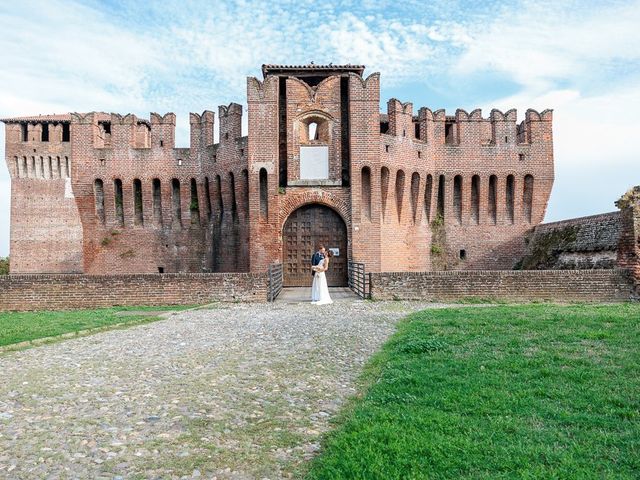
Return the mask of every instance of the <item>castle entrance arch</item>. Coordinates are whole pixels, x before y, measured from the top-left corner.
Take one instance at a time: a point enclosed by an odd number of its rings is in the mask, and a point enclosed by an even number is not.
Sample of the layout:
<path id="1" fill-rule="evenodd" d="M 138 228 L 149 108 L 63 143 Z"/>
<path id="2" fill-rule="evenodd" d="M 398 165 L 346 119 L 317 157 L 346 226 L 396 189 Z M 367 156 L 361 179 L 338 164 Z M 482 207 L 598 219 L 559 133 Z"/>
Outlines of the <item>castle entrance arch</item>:
<path id="1" fill-rule="evenodd" d="M 329 286 L 347 286 L 347 229 L 345 223 L 339 214 L 329 207 L 318 204 L 307 204 L 293 211 L 285 222 L 283 230 L 283 248 L 284 286 L 310 286 L 312 282 L 311 268 L 311 258 L 318 244 L 322 244 L 328 249 L 337 249 L 338 254 L 332 258 L 330 268 L 326 275 Z"/>

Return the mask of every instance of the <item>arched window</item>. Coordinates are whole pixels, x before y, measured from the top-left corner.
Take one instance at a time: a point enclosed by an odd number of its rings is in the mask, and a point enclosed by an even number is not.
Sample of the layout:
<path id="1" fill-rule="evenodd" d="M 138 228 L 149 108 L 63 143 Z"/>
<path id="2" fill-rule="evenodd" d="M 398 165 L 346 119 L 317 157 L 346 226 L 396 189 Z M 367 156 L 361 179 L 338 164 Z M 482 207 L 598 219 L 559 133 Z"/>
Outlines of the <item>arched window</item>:
<path id="1" fill-rule="evenodd" d="M 403 199 L 405 182 L 405 176 L 404 171 L 398 169 L 396 176 L 395 194 L 396 200 L 397 212 L 398 220 L 400 223 L 403 203 Z"/>
<path id="2" fill-rule="evenodd" d="M 191 224 L 199 225 L 200 223 L 199 202 L 196 178 L 192 178 L 190 182 L 190 209 Z"/>
<path id="3" fill-rule="evenodd" d="M 495 225 L 497 222 L 497 175 L 491 175 L 489 179 L 488 200 L 488 215 L 491 223 Z"/>
<path id="4" fill-rule="evenodd" d="M 205 177 L 204 181 L 205 199 L 205 216 L 207 221 L 211 221 L 212 207 L 210 193 L 209 178 Z"/>
<path id="5" fill-rule="evenodd" d="M 268 216 L 268 181 L 267 172 L 265 168 L 261 168 L 259 174 L 259 181 L 260 203 L 260 216 L 262 220 L 267 220 Z"/>
<path id="6" fill-rule="evenodd" d="M 134 179 L 133 183 L 134 205 L 134 225 L 143 225 L 144 222 L 143 217 L 143 206 L 142 187 L 140 179 Z"/>
<path id="7" fill-rule="evenodd" d="M 241 186 L 243 194 L 242 199 L 243 204 L 242 209 L 243 213 L 248 217 L 249 205 L 249 189 L 248 170 L 244 168 L 241 173 L 242 179 L 242 184 Z"/>
<path id="8" fill-rule="evenodd" d="M 410 196 L 412 211 L 412 219 L 415 224 L 417 214 L 418 206 L 418 200 L 420 185 L 420 175 L 416 172 L 412 173 L 411 186 L 411 192 L 410 190 L 411 198 Z"/>
<path id="9" fill-rule="evenodd" d="M 163 222 L 162 217 L 162 201 L 161 186 L 161 182 L 158 178 L 154 178 L 152 182 L 153 196 L 153 207 L 154 223 L 157 225 L 162 225 Z"/>
<path id="10" fill-rule="evenodd" d="M 103 224 L 105 223 L 104 194 L 104 187 L 102 179 L 96 179 L 94 182 L 94 193 L 95 209 L 95 213 L 100 222 Z"/>
<path id="11" fill-rule="evenodd" d="M 231 205 L 232 219 L 236 220 L 237 216 L 237 206 L 235 186 L 235 178 L 233 172 L 229 172 L 229 183 L 231 198 Z"/>
<path id="12" fill-rule="evenodd" d="M 427 222 L 430 222 L 431 218 L 432 191 L 433 189 L 433 178 L 431 174 L 427 174 L 424 197 L 424 216 Z"/>
<path id="13" fill-rule="evenodd" d="M 330 123 L 327 119 L 317 115 L 305 118 L 296 123 L 299 131 L 300 149 L 299 154 L 300 176 L 300 180 L 308 180 L 329 179 L 329 163 Z"/>
<path id="14" fill-rule="evenodd" d="M 436 216 L 441 220 L 443 220 L 445 215 L 445 205 L 444 207 L 445 199 L 445 175 L 439 175 L 438 186 L 437 200 L 436 211 Z"/>
<path id="15" fill-rule="evenodd" d="M 299 120 L 298 126 L 299 134 L 299 139 L 302 144 L 313 142 L 326 144 L 330 142 L 330 129 L 331 127 L 329 119 L 321 115 L 316 115 L 312 114 Z"/>
<path id="16" fill-rule="evenodd" d="M 114 179 L 114 202 L 116 221 L 121 227 L 124 227 L 124 221 L 123 198 L 123 192 L 122 181 L 119 179 Z"/>
<path id="17" fill-rule="evenodd" d="M 69 158 L 67 157 L 65 157 L 66 171 L 66 177 L 69 178 L 71 177 L 71 163 Z"/>
<path id="18" fill-rule="evenodd" d="M 480 197 L 480 177 L 477 175 L 473 175 L 471 185 L 471 210 L 470 214 L 471 218 L 471 223 L 475 224 L 479 224 L 479 217 L 480 209 L 479 205 Z"/>
<path id="19" fill-rule="evenodd" d="M 216 175 L 216 190 L 215 194 L 217 199 L 217 211 L 218 219 L 219 223 L 222 223 L 224 212 L 224 205 L 222 193 L 221 179 L 220 175 Z"/>
<path id="20" fill-rule="evenodd" d="M 462 178 L 459 174 L 454 177 L 453 207 L 455 217 L 458 224 L 462 224 Z"/>
<path id="21" fill-rule="evenodd" d="M 386 210 L 388 193 L 390 172 L 387 167 L 381 167 L 381 194 L 382 208 L 382 212 L 383 220 L 386 215 Z"/>
<path id="22" fill-rule="evenodd" d="M 369 167 L 363 167 L 361 174 L 361 197 L 362 219 L 369 221 L 371 220 L 371 173 Z"/>
<path id="23" fill-rule="evenodd" d="M 180 181 L 174 177 L 172 180 L 172 208 L 173 212 L 172 219 L 172 224 L 174 228 L 181 228 L 182 224 L 181 213 L 181 200 Z"/>
<path id="24" fill-rule="evenodd" d="M 316 122 L 310 122 L 308 125 L 308 139 L 311 141 L 318 140 L 318 123 Z"/>
<path id="25" fill-rule="evenodd" d="M 505 198 L 506 208 L 506 219 L 509 224 L 514 224 L 514 175 L 507 175 Z"/>
<path id="26" fill-rule="evenodd" d="M 532 207 L 533 197 L 534 179 L 532 175 L 527 175 L 524 177 L 523 198 L 523 214 L 524 218 L 527 223 L 532 223 Z"/>

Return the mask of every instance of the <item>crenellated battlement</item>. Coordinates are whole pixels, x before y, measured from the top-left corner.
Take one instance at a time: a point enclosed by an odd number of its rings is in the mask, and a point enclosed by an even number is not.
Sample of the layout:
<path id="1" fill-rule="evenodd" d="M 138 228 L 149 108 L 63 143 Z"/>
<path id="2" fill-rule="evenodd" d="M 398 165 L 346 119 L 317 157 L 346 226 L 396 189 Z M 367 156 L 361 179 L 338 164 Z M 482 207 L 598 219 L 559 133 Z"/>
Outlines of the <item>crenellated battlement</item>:
<path id="1" fill-rule="evenodd" d="M 444 109 L 433 111 L 427 107 L 420 107 L 417 117 L 412 115 L 412 103 L 403 103 L 396 99 L 390 99 L 387 105 L 387 115 L 381 118 L 381 132 L 394 136 L 403 136 L 427 143 L 456 146 L 473 145 L 494 146 L 502 144 L 525 144 L 551 142 L 552 110 L 547 109 L 540 113 L 532 109 L 527 110 L 524 120 L 517 124 L 517 112 L 514 108 L 504 112 L 498 109 L 492 109 L 488 117 L 483 117 L 481 108 L 468 112 L 463 109 L 457 109 L 454 115 L 447 115 Z"/>
<path id="2" fill-rule="evenodd" d="M 248 103 L 257 102 L 277 102 L 279 79 L 275 76 L 268 76 L 262 81 L 261 81 L 255 77 L 247 77 L 247 99 Z"/>
<path id="3" fill-rule="evenodd" d="M 413 104 L 409 102 L 403 103 L 393 97 L 387 103 L 387 113 L 389 121 L 388 134 L 390 135 L 415 138 L 415 130 L 413 120 Z"/>
<path id="4" fill-rule="evenodd" d="M 110 149 L 121 152 L 128 149 L 155 149 L 168 150 L 175 149 L 175 134 L 176 116 L 172 111 L 163 115 L 151 111 L 149 120 L 138 117 L 134 114 L 126 114 L 95 112 L 87 113 L 70 113 L 66 121 L 75 132 L 75 137 L 79 140 L 91 139 L 90 147 L 97 149 Z M 215 112 L 206 110 L 199 114 L 190 112 L 190 148 L 197 157 L 203 156 L 207 150 L 214 146 Z M 232 103 L 228 105 L 219 107 L 220 129 L 220 142 L 230 139 L 236 140 L 241 137 L 242 105 Z M 6 142 L 31 143 L 22 141 L 19 137 L 19 125 L 7 123 L 7 131 L 11 132 Z M 32 125 L 29 130 L 34 138 L 39 134 L 38 125 Z"/>
<path id="5" fill-rule="evenodd" d="M 6 146 L 5 150 L 8 169 L 11 177 L 15 179 L 53 180 L 69 178 L 71 174 L 71 153 L 70 128 L 71 116 L 67 115 L 44 115 L 33 117 L 20 117 L 3 119 L 6 125 Z"/>
<path id="6" fill-rule="evenodd" d="M 230 103 L 228 106 L 222 105 L 218 107 L 220 124 L 219 133 L 219 140 L 222 145 L 228 142 L 234 142 L 242 137 L 242 123 L 243 107 L 236 103 Z"/>
<path id="7" fill-rule="evenodd" d="M 190 144 L 191 152 L 199 152 L 213 145 L 214 145 L 214 135 L 215 113 L 209 110 L 205 110 L 202 114 L 190 113 Z"/>

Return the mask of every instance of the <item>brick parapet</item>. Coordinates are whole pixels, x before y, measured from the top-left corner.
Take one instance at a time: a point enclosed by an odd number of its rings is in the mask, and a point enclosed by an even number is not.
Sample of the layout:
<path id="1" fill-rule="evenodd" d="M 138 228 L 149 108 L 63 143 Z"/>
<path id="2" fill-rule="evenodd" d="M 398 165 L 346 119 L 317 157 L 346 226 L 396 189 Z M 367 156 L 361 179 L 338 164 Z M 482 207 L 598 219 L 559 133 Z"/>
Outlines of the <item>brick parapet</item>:
<path id="1" fill-rule="evenodd" d="M 371 288 L 372 298 L 378 300 L 392 300 L 455 301 L 469 299 L 504 300 L 508 301 L 617 302 L 637 299 L 633 292 L 633 284 L 632 273 L 624 268 L 612 270 L 569 270 L 513 271 L 497 270 L 475 271 L 418 272 L 395 272 L 371 273 Z"/>
<path id="2" fill-rule="evenodd" d="M 81 275 L 13 275 L 0 277 L 0 311 L 53 310 L 87 309 L 116 306 L 192 305 L 216 302 L 267 302 L 268 278 L 266 274 L 232 273 L 182 274 L 143 275 L 105 275 L 101 276 Z"/>

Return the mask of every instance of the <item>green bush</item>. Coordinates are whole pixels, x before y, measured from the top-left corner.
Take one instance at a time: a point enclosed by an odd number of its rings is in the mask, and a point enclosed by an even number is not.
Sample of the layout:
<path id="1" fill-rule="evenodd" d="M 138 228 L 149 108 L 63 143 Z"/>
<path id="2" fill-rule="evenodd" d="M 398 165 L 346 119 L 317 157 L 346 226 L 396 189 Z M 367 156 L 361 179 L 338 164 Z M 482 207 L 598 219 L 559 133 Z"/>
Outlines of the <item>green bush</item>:
<path id="1" fill-rule="evenodd" d="M 9 257 L 0 257 L 0 275 L 5 275 L 9 274 L 10 270 L 10 264 Z"/>

